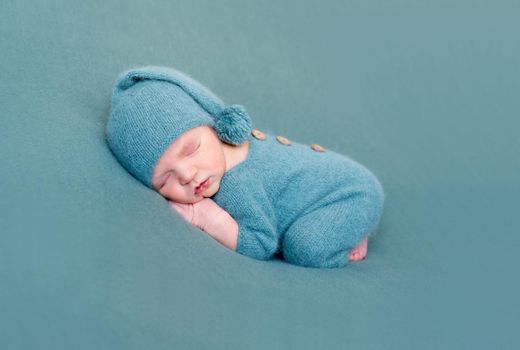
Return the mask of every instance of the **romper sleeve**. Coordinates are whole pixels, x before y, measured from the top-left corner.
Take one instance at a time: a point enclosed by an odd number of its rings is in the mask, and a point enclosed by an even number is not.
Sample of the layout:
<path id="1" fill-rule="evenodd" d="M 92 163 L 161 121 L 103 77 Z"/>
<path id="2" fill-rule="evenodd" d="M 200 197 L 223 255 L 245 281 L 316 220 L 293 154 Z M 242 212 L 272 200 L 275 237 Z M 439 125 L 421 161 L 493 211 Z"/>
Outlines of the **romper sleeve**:
<path id="1" fill-rule="evenodd" d="M 279 236 L 277 232 L 276 219 L 274 209 L 262 185 L 254 180 L 247 186 L 236 186 L 233 191 L 223 196 L 216 197 L 217 203 L 233 217 L 238 225 L 238 238 L 236 251 L 241 254 L 260 260 L 268 260 L 277 252 L 279 245 Z"/>

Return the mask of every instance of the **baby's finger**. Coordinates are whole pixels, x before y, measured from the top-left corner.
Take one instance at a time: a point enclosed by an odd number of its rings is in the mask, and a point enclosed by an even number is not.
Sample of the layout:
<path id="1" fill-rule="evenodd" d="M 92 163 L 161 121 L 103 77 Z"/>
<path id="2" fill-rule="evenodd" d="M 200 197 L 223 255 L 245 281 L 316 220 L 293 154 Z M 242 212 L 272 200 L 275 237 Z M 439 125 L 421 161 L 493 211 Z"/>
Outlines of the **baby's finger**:
<path id="1" fill-rule="evenodd" d="M 192 216 L 192 210 L 190 210 L 190 205 L 188 204 L 183 204 L 170 201 L 170 203 L 171 207 L 175 209 L 184 219 L 191 223 Z"/>

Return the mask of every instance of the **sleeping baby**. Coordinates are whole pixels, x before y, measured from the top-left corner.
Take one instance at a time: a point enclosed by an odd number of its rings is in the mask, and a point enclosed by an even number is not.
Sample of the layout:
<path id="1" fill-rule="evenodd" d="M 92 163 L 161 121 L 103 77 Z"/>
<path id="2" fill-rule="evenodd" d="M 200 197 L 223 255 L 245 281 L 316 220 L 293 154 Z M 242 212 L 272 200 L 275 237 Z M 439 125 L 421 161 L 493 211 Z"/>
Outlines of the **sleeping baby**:
<path id="1" fill-rule="evenodd" d="M 348 157 L 326 149 L 318 144 L 306 145 L 253 129 L 250 118 L 242 105 L 226 105 L 210 90 L 189 76 L 169 67 L 147 66 L 126 71 L 120 75 L 113 90 L 111 111 L 107 125 L 107 141 L 112 152 L 123 166 L 142 183 L 162 195 L 179 215 L 226 247 L 241 254 L 260 260 L 267 260 L 277 255 L 292 264 L 309 267 L 332 268 L 343 267 L 350 262 L 364 259 L 367 253 L 368 237 L 377 229 L 383 210 L 384 194 L 381 184 L 369 170 Z"/>

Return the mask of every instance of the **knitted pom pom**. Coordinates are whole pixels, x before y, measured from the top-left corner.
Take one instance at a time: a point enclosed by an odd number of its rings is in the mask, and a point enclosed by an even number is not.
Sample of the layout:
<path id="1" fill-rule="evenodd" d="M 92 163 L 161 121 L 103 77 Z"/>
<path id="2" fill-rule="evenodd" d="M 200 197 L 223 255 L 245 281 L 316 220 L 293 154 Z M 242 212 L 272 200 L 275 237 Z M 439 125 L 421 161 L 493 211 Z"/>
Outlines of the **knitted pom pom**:
<path id="1" fill-rule="evenodd" d="M 224 108 L 215 118 L 215 125 L 214 127 L 220 139 L 230 144 L 237 145 L 242 144 L 247 138 L 251 131 L 252 123 L 250 118 L 242 105 L 236 105 L 236 104 Z"/>

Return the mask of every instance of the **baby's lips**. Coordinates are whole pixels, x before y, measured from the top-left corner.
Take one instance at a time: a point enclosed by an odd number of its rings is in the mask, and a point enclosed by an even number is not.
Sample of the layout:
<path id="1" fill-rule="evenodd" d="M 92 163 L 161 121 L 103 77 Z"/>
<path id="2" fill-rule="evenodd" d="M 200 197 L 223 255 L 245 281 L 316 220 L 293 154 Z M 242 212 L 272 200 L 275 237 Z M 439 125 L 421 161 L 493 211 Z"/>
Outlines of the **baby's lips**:
<path id="1" fill-rule="evenodd" d="M 195 195 L 199 194 L 203 191 L 201 191 L 201 186 L 205 185 L 203 189 L 207 188 L 211 183 L 211 182 L 210 178 L 205 179 L 203 182 L 198 185 L 200 186 L 195 187 L 194 191 Z"/>

